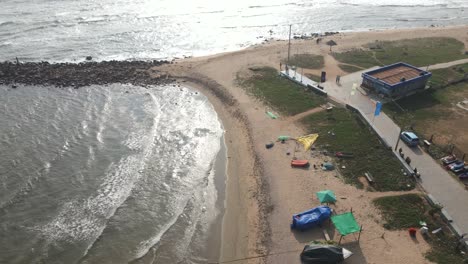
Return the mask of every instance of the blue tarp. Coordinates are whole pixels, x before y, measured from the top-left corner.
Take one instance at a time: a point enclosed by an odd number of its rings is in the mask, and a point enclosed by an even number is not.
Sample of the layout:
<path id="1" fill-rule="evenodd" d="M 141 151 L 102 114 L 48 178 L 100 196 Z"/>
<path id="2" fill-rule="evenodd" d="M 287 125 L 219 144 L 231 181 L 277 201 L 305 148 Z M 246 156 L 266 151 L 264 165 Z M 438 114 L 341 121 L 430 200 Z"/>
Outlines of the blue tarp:
<path id="1" fill-rule="evenodd" d="M 309 210 L 292 216 L 292 221 L 291 228 L 300 230 L 304 230 L 312 228 L 318 226 L 326 220 L 330 218 L 331 214 L 331 209 L 327 206 L 319 206 Z"/>

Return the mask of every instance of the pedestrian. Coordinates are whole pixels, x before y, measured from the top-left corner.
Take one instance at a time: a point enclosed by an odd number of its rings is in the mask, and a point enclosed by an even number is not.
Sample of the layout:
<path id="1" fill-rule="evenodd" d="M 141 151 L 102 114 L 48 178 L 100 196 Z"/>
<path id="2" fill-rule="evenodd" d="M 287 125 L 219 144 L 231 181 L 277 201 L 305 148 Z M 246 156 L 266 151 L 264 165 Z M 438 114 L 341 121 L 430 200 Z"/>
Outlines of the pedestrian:
<path id="1" fill-rule="evenodd" d="M 411 161 L 410 157 L 406 157 L 406 159 L 405 160 L 408 165 L 410 165 Z"/>
<path id="2" fill-rule="evenodd" d="M 399 151 L 400 155 L 402 152 L 402 148 L 400 147 L 398 151 Z"/>
<path id="3" fill-rule="evenodd" d="M 280 72 L 282 69 L 282 63 L 280 61 Z"/>

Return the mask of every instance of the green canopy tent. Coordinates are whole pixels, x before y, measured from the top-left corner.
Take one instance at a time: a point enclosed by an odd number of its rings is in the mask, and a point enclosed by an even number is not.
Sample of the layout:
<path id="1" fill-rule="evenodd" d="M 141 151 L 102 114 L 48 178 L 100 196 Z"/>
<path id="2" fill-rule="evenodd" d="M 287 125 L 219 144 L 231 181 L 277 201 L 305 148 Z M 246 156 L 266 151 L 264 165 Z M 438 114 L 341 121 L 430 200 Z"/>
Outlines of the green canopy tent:
<path id="1" fill-rule="evenodd" d="M 348 212 L 338 215 L 332 216 L 331 219 L 336 228 L 339 232 L 341 235 L 341 237 L 338 244 L 340 244 L 342 237 L 353 233 L 359 232 L 358 242 L 360 239 L 360 235 L 362 230 L 362 226 L 359 226 L 352 212 Z"/>
<path id="2" fill-rule="evenodd" d="M 318 200 L 319 198 L 320 203 L 335 203 L 336 201 L 336 197 L 333 191 L 329 190 L 324 190 L 316 193 Z"/>

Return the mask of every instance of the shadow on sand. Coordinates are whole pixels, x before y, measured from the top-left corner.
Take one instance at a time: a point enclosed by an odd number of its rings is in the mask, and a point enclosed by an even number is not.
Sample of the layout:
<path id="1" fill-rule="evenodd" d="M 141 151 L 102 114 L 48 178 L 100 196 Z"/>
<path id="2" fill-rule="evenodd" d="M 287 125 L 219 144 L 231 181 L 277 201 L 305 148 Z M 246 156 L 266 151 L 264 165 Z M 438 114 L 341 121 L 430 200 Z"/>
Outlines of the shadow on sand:
<path id="1" fill-rule="evenodd" d="M 337 237 L 339 240 L 339 235 L 336 235 L 336 230 L 331 221 L 326 221 L 321 227 L 317 227 L 310 230 L 304 231 L 292 230 L 292 232 L 297 241 L 301 243 L 307 243 L 311 242 L 315 240 L 325 240 L 324 235 L 323 228 L 327 232 L 330 238 Z M 364 256 L 360 247 L 359 241 L 357 241 L 357 237 L 353 237 L 353 235 L 351 235 L 342 239 L 340 246 L 341 246 L 353 252 L 353 255 L 344 261 L 343 264 L 368 264 Z"/>
<path id="2" fill-rule="evenodd" d="M 361 249 L 360 245 L 358 241 L 351 241 L 353 242 L 345 243 L 341 242 L 341 246 L 353 252 L 353 255 L 347 259 L 342 263 L 346 264 L 367 264 L 367 261 L 364 256 Z"/>

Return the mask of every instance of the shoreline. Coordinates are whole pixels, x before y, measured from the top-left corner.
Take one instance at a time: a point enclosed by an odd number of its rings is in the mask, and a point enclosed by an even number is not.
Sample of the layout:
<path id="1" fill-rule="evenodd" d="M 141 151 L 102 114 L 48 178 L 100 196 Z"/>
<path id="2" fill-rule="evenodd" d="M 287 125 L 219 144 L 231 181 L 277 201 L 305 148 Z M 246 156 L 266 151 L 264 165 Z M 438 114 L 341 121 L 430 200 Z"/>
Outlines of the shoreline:
<path id="1" fill-rule="evenodd" d="M 208 262 L 215 262 L 220 258 L 222 237 L 222 227 L 225 210 L 226 189 L 227 171 L 227 148 L 225 143 L 224 132 L 223 135 L 220 139 L 220 148 L 213 163 L 214 176 L 213 180 L 217 195 L 215 206 L 216 216 L 212 223 L 210 223 L 207 234 L 207 244 L 201 252 L 206 256 Z M 190 86 L 186 88 L 193 89 Z M 220 124 L 223 121 L 219 120 Z"/>
<path id="2" fill-rule="evenodd" d="M 249 141 L 239 142 L 239 136 L 249 137 L 249 126 L 245 116 L 238 110 L 238 102 L 223 90 L 216 83 L 212 83 L 200 76 L 187 78 L 180 76 L 181 84 L 202 92 L 213 106 L 225 130 L 224 139 L 226 146 L 227 157 L 226 162 L 226 184 L 224 205 L 225 209 L 222 219 L 221 243 L 219 261 L 228 261 L 243 258 L 251 255 L 266 254 L 267 248 L 263 246 L 268 242 L 269 222 L 264 222 L 259 226 L 261 215 L 265 219 L 267 214 L 265 205 L 269 205 L 266 182 L 262 182 L 261 169 L 254 170 L 254 166 L 261 166 L 259 158 Z M 253 180 L 247 176 L 254 176 L 259 182 Z M 256 192 L 253 200 L 251 192 Z M 266 232 L 259 232 L 258 228 Z M 251 163 L 246 159 L 251 158 Z M 259 205 L 254 203 L 264 204 Z"/>
<path id="3" fill-rule="evenodd" d="M 366 224 L 366 230 L 358 252 L 365 256 L 364 263 L 396 263 L 406 260 L 412 263 L 427 263 L 422 256 L 427 249 L 427 244 L 415 245 L 405 239 L 404 232 L 386 231 L 377 222 L 382 220 L 370 201 L 380 193 L 369 193 L 342 182 L 336 177 L 327 177 L 322 173 L 312 177 L 304 171 L 293 171 L 281 165 L 286 159 L 283 153 L 277 153 L 276 149 L 284 150 L 285 146 L 277 145 L 273 151 L 267 152 L 264 147 L 265 137 L 269 140 L 280 134 L 298 135 L 304 131 L 298 124 L 290 123 L 285 119 L 271 120 L 265 117 L 263 103 L 249 96 L 235 84 L 236 73 L 257 65 L 269 66 L 277 68 L 279 60 L 286 55 L 286 41 L 276 41 L 254 45 L 241 50 L 200 57 L 177 60 L 173 63 L 150 66 L 141 73 L 144 78 L 153 78 L 179 83 L 202 92 L 213 106 L 225 130 L 224 138 L 227 150 L 226 166 L 227 170 L 225 196 L 225 211 L 222 221 L 221 248 L 220 261 L 226 261 L 274 252 L 285 251 L 301 247 L 305 241 L 292 235 L 285 223 L 290 220 L 290 215 L 311 205 L 310 194 L 318 188 L 332 188 L 347 199 L 340 201 L 342 207 L 352 207 L 352 202 L 360 202 L 362 208 L 355 208 L 357 217 Z M 463 42 L 466 50 L 468 26 L 411 28 L 376 30 L 361 32 L 341 33 L 326 37 L 335 39 L 339 44 L 332 49 L 339 52 L 359 47 L 363 44 L 379 40 L 393 40 L 409 38 L 440 37 L 453 37 Z M 327 45 L 317 45 L 311 40 L 300 40 L 292 40 L 292 47 L 311 53 L 316 53 L 331 57 Z M 297 253 L 277 257 L 251 260 L 245 263 L 290 263 L 298 260 Z M 399 252 L 398 256 L 386 256 L 386 261 L 380 259 L 382 254 L 392 254 L 384 250 L 389 246 L 393 252 Z M 339 69 L 331 68 L 326 71 L 331 76 L 342 73 Z M 379 238 L 385 232 L 385 240 L 371 240 L 371 235 Z M 136 70 L 123 73 L 132 76 Z M 134 85 L 146 85 L 144 81 Z"/>

